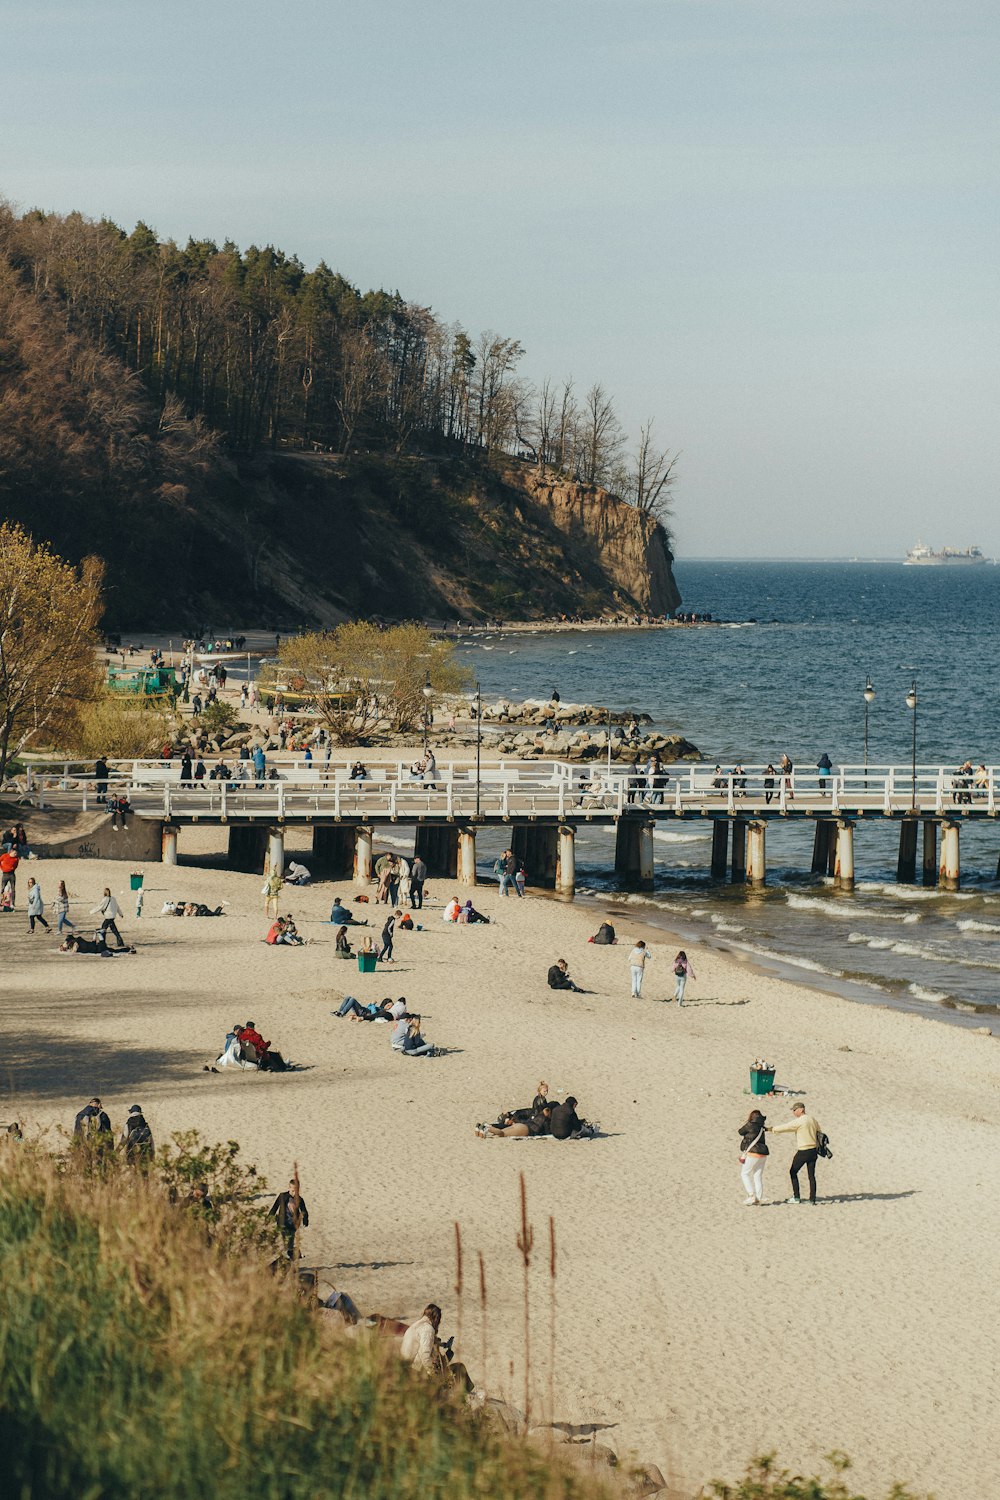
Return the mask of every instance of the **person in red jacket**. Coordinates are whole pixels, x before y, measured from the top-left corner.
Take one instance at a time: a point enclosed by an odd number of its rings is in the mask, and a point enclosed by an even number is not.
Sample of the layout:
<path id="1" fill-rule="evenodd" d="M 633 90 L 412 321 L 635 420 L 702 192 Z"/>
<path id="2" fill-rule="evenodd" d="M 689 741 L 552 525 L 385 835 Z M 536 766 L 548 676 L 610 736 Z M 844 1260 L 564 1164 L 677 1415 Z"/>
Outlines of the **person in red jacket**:
<path id="1" fill-rule="evenodd" d="M 266 1041 L 256 1029 L 254 1020 L 248 1020 L 245 1026 L 238 1034 L 238 1039 L 241 1044 L 247 1043 L 255 1047 L 258 1057 L 258 1061 L 262 1061 L 270 1046 L 270 1041 Z"/>
<path id="2" fill-rule="evenodd" d="M 11 850 L 7 850 L 0 855 L 0 874 L 3 878 L 0 882 L 0 893 L 10 888 L 12 904 L 16 897 L 16 871 L 20 862 L 18 856 Z"/>

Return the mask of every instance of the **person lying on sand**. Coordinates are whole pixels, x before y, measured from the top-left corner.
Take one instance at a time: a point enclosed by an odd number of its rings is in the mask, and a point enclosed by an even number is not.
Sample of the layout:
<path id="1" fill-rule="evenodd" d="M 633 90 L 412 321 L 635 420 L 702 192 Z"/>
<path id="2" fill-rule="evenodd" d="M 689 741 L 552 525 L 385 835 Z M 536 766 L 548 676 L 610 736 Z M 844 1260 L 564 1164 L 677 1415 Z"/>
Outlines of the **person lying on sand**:
<path id="1" fill-rule="evenodd" d="M 475 1134 L 481 1138 L 493 1137 L 506 1138 L 529 1138 L 551 1134 L 551 1107 L 546 1104 L 540 1109 L 529 1112 L 519 1110 L 501 1115 L 496 1123 L 475 1126 Z M 527 1113 L 527 1118 L 516 1118 Z"/>
<path id="2" fill-rule="evenodd" d="M 190 901 L 177 900 L 173 901 L 168 900 L 164 902 L 160 915 L 207 917 L 205 916 L 220 916 L 224 914 L 225 901 L 212 910 L 207 904 Z"/>
<path id="3" fill-rule="evenodd" d="M 135 946 L 114 948 L 107 946 L 102 932 L 94 939 L 89 939 L 73 934 L 68 935 L 59 948 L 59 952 L 112 957 L 122 953 L 129 954 L 136 954 Z"/>
<path id="4" fill-rule="evenodd" d="M 476 909 L 475 909 L 471 900 L 466 901 L 460 911 L 458 919 L 460 923 L 469 924 L 478 924 L 476 923 L 488 924 L 490 919 Z"/>
<path id="5" fill-rule="evenodd" d="M 379 1002 L 373 1002 L 363 1005 L 356 998 L 346 995 L 339 1009 L 333 1013 L 339 1018 L 346 1016 L 353 1020 L 370 1021 L 379 1020 L 388 1022 L 393 1020 L 392 1010 L 394 1002 L 388 997 Z"/>

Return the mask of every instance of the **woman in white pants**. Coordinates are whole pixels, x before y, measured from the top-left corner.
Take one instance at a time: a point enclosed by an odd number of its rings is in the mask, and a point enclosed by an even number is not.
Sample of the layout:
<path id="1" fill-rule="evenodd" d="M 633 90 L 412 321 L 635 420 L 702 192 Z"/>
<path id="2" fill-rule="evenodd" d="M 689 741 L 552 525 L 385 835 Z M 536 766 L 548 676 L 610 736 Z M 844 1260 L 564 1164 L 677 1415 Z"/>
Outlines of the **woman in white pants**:
<path id="1" fill-rule="evenodd" d="M 764 1170 L 769 1152 L 766 1140 L 766 1117 L 755 1108 L 750 1113 L 745 1123 L 738 1128 L 741 1139 L 740 1157 L 742 1181 L 747 1194 L 745 1206 L 760 1206 L 762 1199 Z"/>
<path id="2" fill-rule="evenodd" d="M 629 962 L 631 981 L 631 997 L 636 998 L 640 997 L 645 965 L 650 961 L 652 956 L 644 941 L 638 941 L 629 955 Z"/>

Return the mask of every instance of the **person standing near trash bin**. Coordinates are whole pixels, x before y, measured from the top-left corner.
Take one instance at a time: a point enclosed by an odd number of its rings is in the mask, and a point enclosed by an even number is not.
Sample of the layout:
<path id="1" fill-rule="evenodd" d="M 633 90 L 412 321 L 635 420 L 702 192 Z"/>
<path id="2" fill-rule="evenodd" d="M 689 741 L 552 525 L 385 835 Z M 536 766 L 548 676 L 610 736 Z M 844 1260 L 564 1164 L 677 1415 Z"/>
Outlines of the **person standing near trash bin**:
<path id="1" fill-rule="evenodd" d="M 741 1176 L 747 1196 L 745 1206 L 759 1206 L 762 1202 L 763 1176 L 769 1149 L 766 1142 L 766 1118 L 758 1109 L 750 1110 L 746 1123 L 739 1127 Z"/>
<path id="2" fill-rule="evenodd" d="M 805 1166 L 810 1190 L 809 1203 L 816 1204 L 816 1181 L 815 1168 L 822 1131 L 817 1119 L 807 1112 L 804 1104 L 797 1102 L 792 1107 L 793 1119 L 781 1125 L 767 1128 L 772 1134 L 795 1133 L 797 1147 L 790 1166 L 790 1177 L 793 1196 L 785 1201 L 789 1203 L 800 1203 L 799 1171 Z"/>

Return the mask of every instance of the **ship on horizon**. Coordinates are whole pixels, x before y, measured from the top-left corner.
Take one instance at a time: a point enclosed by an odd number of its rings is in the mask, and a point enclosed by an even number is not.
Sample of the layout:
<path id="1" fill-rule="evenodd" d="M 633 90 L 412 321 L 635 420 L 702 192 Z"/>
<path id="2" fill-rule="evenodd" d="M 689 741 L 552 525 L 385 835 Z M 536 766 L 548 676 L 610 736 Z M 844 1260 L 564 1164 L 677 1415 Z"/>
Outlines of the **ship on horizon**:
<path id="1" fill-rule="evenodd" d="M 904 565 L 915 566 L 980 565 L 988 561 L 978 546 L 973 546 L 963 550 L 947 547 L 943 548 L 940 552 L 936 552 L 921 541 L 911 548 L 904 561 Z"/>

